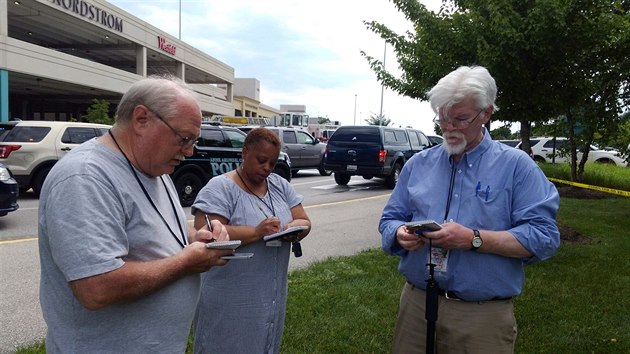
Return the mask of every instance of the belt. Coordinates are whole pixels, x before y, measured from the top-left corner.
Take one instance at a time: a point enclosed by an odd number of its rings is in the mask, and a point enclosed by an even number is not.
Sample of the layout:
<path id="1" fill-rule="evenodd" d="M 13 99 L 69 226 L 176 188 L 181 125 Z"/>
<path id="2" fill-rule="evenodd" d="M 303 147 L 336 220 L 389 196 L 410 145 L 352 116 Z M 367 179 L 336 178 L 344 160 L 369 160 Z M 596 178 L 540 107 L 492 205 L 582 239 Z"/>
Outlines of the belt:
<path id="1" fill-rule="evenodd" d="M 469 302 L 475 302 L 498 301 L 503 301 L 512 299 L 514 297 L 494 297 L 488 300 L 470 301 L 465 300 L 459 297 L 453 292 L 451 291 L 438 288 L 438 292 L 440 296 L 444 297 L 447 299 L 451 300 L 455 300 Z M 412 288 L 421 290 L 426 292 L 426 289 L 423 289 L 418 287 L 411 283 L 412 282 L 407 281 L 407 282 Z"/>

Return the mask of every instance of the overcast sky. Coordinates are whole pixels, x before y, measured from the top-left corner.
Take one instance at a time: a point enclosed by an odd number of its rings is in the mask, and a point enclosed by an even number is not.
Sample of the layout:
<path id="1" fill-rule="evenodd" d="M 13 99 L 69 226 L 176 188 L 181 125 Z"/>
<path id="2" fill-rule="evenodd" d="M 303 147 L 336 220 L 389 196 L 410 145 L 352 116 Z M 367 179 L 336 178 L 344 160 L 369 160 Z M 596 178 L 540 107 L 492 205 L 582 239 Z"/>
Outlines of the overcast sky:
<path id="1" fill-rule="evenodd" d="M 261 84 L 260 100 L 264 104 L 277 108 L 282 104 L 304 104 L 309 116 L 320 116 L 339 121 L 343 124 L 365 124 L 364 120 L 381 112 L 381 87 L 367 62 L 360 54 L 361 50 L 376 58 L 383 59 L 385 42 L 364 26 L 363 21 L 377 20 L 401 34 L 412 26 L 389 0 L 232 0 L 222 1 L 200 0 L 181 0 L 181 40 L 234 68 L 236 78 L 257 78 Z M 180 37 L 179 0 L 110 0 L 108 1 L 176 38 Z M 427 103 L 398 95 L 386 88 L 383 96 L 382 113 L 397 126 L 411 126 L 433 135 L 432 111 Z M 388 45 L 385 60 L 387 70 L 398 72 L 393 50 Z M 421 0 L 431 10 L 439 10 L 440 0 Z"/>

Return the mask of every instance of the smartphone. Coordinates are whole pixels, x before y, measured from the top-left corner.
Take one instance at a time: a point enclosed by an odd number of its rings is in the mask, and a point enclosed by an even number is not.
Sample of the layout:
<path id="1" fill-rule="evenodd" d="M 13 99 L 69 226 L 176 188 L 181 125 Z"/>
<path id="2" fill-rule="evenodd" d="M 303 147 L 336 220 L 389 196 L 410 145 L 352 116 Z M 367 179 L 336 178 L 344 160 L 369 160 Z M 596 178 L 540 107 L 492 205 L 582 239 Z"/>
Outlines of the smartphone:
<path id="1" fill-rule="evenodd" d="M 221 259 L 229 260 L 248 259 L 252 257 L 253 257 L 254 253 L 235 253 L 231 255 L 222 256 Z"/>
<path id="2" fill-rule="evenodd" d="M 409 222 L 405 223 L 406 228 L 410 230 L 411 231 L 419 231 L 423 232 L 428 231 L 437 231 L 441 229 L 441 226 L 433 220 L 428 219 L 428 220 L 417 221 Z"/>
<path id="3" fill-rule="evenodd" d="M 217 241 L 206 243 L 206 248 L 215 249 L 231 249 L 233 250 L 237 248 L 241 245 L 241 240 L 231 240 L 227 241 Z"/>

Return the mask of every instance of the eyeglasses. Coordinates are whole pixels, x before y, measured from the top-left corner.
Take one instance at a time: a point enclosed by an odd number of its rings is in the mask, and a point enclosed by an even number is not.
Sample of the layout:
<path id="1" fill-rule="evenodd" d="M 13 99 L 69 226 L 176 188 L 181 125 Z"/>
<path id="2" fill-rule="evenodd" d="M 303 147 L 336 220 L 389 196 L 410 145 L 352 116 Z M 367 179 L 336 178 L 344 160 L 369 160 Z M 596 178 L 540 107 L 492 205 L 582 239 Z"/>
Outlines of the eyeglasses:
<path id="1" fill-rule="evenodd" d="M 461 116 L 453 119 L 449 119 L 440 115 L 439 112 L 436 115 L 433 120 L 433 122 L 441 126 L 446 126 L 450 122 L 453 127 L 457 129 L 463 129 L 468 127 L 485 109 L 481 109 L 472 119 L 465 117 Z"/>
<path id="2" fill-rule="evenodd" d="M 198 138 L 199 137 L 184 137 L 156 112 L 145 105 L 145 106 L 149 112 L 150 112 L 161 121 L 177 136 L 179 140 L 178 142 L 181 147 L 186 148 L 190 147 L 191 146 L 195 143 Z"/>

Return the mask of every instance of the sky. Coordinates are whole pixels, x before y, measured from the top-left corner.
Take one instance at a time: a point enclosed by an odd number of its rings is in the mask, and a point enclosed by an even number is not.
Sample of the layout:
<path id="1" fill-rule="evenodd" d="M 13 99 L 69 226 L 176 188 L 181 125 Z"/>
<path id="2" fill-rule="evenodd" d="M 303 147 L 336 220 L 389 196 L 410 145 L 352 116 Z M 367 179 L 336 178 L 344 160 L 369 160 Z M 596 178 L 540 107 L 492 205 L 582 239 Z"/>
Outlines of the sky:
<path id="1" fill-rule="evenodd" d="M 180 0 L 108 0 L 114 5 L 124 10 L 234 68 L 236 78 L 257 78 L 260 82 L 260 103 L 279 109 L 281 104 L 305 105 L 307 114 L 313 117 L 326 117 L 343 125 L 354 124 L 366 124 L 364 120 L 381 113 L 392 121 L 393 126 L 411 126 L 430 135 L 434 134 L 432 120 L 434 115 L 428 103 L 400 95 L 388 89 L 382 89 L 361 51 L 385 61 L 386 70 L 400 76 L 394 52 L 379 36 L 367 29 L 363 22 L 375 20 L 402 34 L 413 27 L 389 0 L 321 0 L 317 1 L 297 0 L 181 0 L 181 33 L 179 18 Z M 438 11 L 441 0 L 420 0 L 428 9 Z"/>

